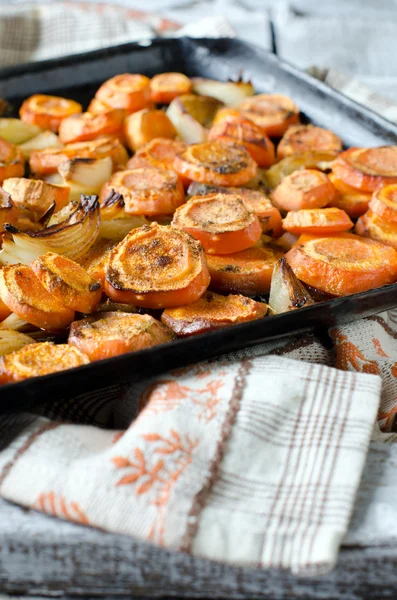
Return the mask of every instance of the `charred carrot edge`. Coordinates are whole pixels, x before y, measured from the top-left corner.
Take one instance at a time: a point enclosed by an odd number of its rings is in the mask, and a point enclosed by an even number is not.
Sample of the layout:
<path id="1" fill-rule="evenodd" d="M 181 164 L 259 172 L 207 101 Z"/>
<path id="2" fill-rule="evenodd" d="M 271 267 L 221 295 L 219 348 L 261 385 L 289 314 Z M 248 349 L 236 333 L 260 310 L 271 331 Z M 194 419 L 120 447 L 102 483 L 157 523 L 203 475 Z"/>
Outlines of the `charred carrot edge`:
<path id="1" fill-rule="evenodd" d="M 325 174 L 313 169 L 303 169 L 299 171 L 295 171 L 283 179 L 279 185 L 271 194 L 271 198 L 276 207 L 284 211 L 290 211 L 303 209 L 322 208 L 331 202 L 336 197 L 336 191 Z"/>
<path id="2" fill-rule="evenodd" d="M 36 125 L 44 129 L 49 129 L 57 133 L 62 120 L 70 115 L 82 112 L 82 105 L 72 100 L 59 97 L 40 94 L 35 94 L 24 101 L 20 109 L 20 116 L 22 120 L 28 123 Z"/>
<path id="3" fill-rule="evenodd" d="M 320 235 L 323 233 L 335 233 L 347 231 L 353 227 L 353 223 L 344 211 L 334 207 L 329 208 L 317 209 L 305 209 L 288 213 L 286 217 L 283 221 L 283 227 L 285 230 L 298 235 L 302 233 L 311 233 Z"/>

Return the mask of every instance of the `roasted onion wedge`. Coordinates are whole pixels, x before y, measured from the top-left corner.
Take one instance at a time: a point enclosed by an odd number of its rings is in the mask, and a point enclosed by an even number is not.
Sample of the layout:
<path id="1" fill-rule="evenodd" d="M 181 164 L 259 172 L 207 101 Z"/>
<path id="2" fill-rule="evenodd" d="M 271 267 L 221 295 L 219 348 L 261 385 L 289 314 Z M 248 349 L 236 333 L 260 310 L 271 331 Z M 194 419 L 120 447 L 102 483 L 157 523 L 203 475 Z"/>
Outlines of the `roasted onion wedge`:
<path id="1" fill-rule="evenodd" d="M 98 194 L 106 181 L 111 177 L 113 164 L 110 156 L 98 159 L 86 158 L 77 158 L 61 163 L 58 168 L 58 172 L 63 178 L 64 185 L 69 187 L 70 191 L 69 199 L 72 201 L 79 200 L 81 195 L 91 195 Z"/>
<path id="2" fill-rule="evenodd" d="M 2 356 L 18 350 L 29 344 L 34 343 L 34 339 L 20 332 L 10 329 L 0 329 L 0 356 Z"/>
<path id="3" fill-rule="evenodd" d="M 269 304 L 270 308 L 274 314 L 278 314 L 312 305 L 315 303 L 304 285 L 299 281 L 284 257 L 275 264 L 273 272 L 270 287 Z"/>
<path id="4" fill-rule="evenodd" d="M 233 107 L 238 105 L 248 97 L 254 95 L 255 91 L 253 86 L 250 82 L 236 81 L 230 81 L 224 82 L 202 78 L 193 78 L 192 80 L 194 93 L 215 98 L 224 103 L 226 106 Z"/>
<path id="5" fill-rule="evenodd" d="M 58 149 L 63 147 L 63 145 L 60 141 L 58 137 L 55 133 L 48 130 L 45 130 L 33 138 L 19 145 L 19 149 L 22 151 L 25 160 L 29 161 L 32 152 L 49 149 Z"/>
<path id="6" fill-rule="evenodd" d="M 21 144 L 38 135 L 42 131 L 40 127 L 25 122 L 19 119 L 13 118 L 0 118 L 0 137 L 6 141 L 15 144 Z"/>
<path id="7" fill-rule="evenodd" d="M 100 210 L 101 220 L 99 237 L 115 242 L 119 242 L 133 229 L 149 223 L 143 215 L 133 215 L 126 213 L 124 200 L 122 195 L 116 192 L 112 189 L 106 199 L 101 203 Z"/>
<path id="8" fill-rule="evenodd" d="M 194 144 L 204 142 L 207 138 L 209 129 L 211 126 L 216 113 L 224 104 L 217 99 L 206 96 L 198 96 L 191 94 L 186 94 L 175 98 L 168 107 L 166 114 L 173 124 L 180 138 L 185 142 L 189 144 Z"/>

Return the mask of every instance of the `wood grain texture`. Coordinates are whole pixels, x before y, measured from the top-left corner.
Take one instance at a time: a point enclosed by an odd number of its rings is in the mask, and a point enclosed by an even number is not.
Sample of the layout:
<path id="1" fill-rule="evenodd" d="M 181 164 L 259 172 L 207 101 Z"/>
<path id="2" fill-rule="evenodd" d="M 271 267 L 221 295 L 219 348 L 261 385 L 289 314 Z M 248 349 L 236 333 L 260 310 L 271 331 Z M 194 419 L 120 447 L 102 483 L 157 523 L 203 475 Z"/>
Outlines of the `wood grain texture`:
<path id="1" fill-rule="evenodd" d="M 65 522 L 27 510 L 4 501 L 0 502 L 1 525 L 0 538 L 0 591 L 7 594 L 59 596 L 63 598 L 78 596 L 122 599 L 127 597 L 144 598 L 160 597 L 189 598 L 267 599 L 298 598 L 308 600 L 321 598 L 347 600 L 394 598 L 397 584 L 397 521 L 396 494 L 397 444 L 372 444 L 356 503 L 350 529 L 341 552 L 337 568 L 333 572 L 317 578 L 297 578 L 284 572 L 272 572 L 235 567 L 165 550 L 123 536 L 111 534 Z"/>

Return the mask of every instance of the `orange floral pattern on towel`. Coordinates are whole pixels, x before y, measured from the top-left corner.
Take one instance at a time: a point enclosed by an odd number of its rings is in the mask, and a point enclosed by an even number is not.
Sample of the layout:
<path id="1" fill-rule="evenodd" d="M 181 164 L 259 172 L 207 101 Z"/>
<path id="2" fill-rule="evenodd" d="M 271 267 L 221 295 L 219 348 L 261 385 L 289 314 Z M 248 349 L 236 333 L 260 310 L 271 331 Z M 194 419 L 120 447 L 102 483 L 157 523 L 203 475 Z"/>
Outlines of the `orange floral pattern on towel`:
<path id="1" fill-rule="evenodd" d="M 78 503 L 73 501 L 67 502 L 64 496 L 56 494 L 52 491 L 47 493 L 41 493 L 33 506 L 33 508 L 41 511 L 49 515 L 66 519 L 78 523 L 89 525 L 89 521 L 87 516 L 83 510 L 80 507 Z"/>

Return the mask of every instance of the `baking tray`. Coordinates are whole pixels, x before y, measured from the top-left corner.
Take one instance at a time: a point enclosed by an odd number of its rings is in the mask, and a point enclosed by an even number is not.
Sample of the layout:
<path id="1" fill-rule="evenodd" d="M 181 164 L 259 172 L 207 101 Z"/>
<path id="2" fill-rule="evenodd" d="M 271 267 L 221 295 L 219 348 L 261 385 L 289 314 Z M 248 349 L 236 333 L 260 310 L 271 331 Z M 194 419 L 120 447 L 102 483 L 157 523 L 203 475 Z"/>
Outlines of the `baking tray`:
<path id="1" fill-rule="evenodd" d="M 251 80 L 258 92 L 279 92 L 291 96 L 300 107 L 305 118 L 321 126 L 331 129 L 342 138 L 346 146 L 373 146 L 397 143 L 397 127 L 391 123 L 267 52 L 237 39 L 202 39 L 180 38 L 176 39 L 160 39 L 128 44 L 70 57 L 4 69 L 0 71 L 0 96 L 8 100 L 16 112 L 24 98 L 34 93 L 51 93 L 72 98 L 86 106 L 101 83 L 117 73 L 138 72 L 151 76 L 163 71 L 181 71 L 190 76 L 199 76 L 224 80 L 242 78 Z M 122 384 L 167 370 L 210 358 L 279 337 L 323 329 L 384 311 L 397 305 L 397 283 L 388 286 L 343 298 L 339 298 L 288 313 L 180 340 L 153 348 L 112 358 L 74 369 L 0 387 L 0 408 L 5 409 L 26 406 L 54 397 L 68 398 L 117 384 Z"/>

